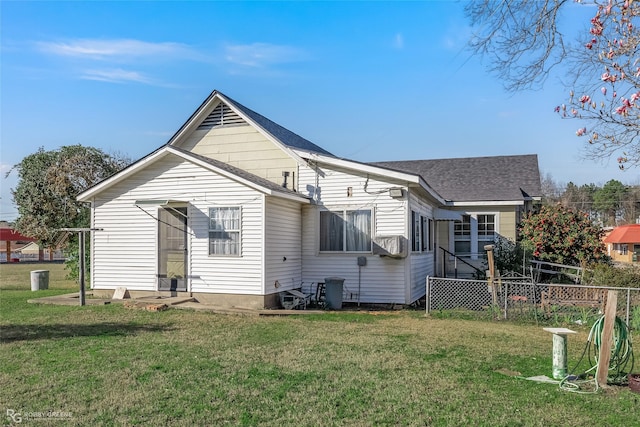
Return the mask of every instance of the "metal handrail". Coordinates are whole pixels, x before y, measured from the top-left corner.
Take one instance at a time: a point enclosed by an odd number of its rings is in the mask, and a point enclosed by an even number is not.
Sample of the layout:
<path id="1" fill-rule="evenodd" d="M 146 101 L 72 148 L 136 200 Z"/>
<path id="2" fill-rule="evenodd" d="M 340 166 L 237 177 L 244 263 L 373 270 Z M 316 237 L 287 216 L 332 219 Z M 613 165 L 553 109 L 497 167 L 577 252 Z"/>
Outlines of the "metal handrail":
<path id="1" fill-rule="evenodd" d="M 457 260 L 459 260 L 463 263 L 474 269 L 475 271 L 481 275 L 485 275 L 485 272 L 479 269 L 465 260 L 459 256 L 453 253 L 442 247 L 439 247 L 444 253 L 454 257 L 454 277 L 457 278 Z M 443 272 L 446 274 L 446 271 Z"/>

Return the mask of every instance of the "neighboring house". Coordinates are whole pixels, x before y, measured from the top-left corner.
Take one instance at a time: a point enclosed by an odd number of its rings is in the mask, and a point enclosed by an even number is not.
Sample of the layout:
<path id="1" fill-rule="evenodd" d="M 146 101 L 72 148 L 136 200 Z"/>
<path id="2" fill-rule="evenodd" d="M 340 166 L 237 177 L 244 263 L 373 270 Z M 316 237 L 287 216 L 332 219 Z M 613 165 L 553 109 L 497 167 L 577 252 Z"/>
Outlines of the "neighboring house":
<path id="1" fill-rule="evenodd" d="M 344 301 L 410 304 L 425 294 L 425 277 L 436 274 L 442 254 L 437 247 L 476 253 L 475 247 L 499 234 L 515 238 L 517 218 L 541 195 L 537 156 L 512 156 L 475 159 L 453 159 L 424 162 L 414 169 L 408 166 L 414 162 L 365 163 L 339 158 L 215 90 L 164 146 L 78 196 L 79 200 L 91 202 L 93 228 L 91 272 L 93 292 L 107 294 L 124 285 L 132 294 L 163 291 L 188 292 L 203 300 L 221 304 L 251 307 L 276 307 L 278 292 L 289 289 L 315 290 L 312 284 L 333 276 L 344 278 Z"/>
<path id="2" fill-rule="evenodd" d="M 1 227 L 0 230 L 0 251 L 0 260 L 5 261 L 17 261 L 18 259 L 15 253 L 17 250 L 23 247 L 27 244 L 34 241 L 34 239 L 22 235 L 16 231 L 9 227 Z"/>
<path id="3" fill-rule="evenodd" d="M 608 255 L 615 261 L 631 263 L 640 261 L 640 224 L 631 224 L 615 227 L 604 240 L 607 247 Z"/>
<path id="4" fill-rule="evenodd" d="M 61 249 L 59 248 L 52 249 L 50 248 L 41 249 L 39 245 L 35 242 L 31 242 L 16 250 L 15 249 L 15 253 L 19 254 L 21 260 L 60 260 L 64 259 L 64 255 Z"/>

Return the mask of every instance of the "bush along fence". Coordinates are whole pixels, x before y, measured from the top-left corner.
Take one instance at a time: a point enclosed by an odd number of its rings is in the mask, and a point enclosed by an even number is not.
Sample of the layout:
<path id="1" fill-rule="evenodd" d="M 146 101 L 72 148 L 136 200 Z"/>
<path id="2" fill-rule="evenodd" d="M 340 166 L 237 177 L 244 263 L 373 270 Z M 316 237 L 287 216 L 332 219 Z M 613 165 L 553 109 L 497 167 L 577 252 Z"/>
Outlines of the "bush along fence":
<path id="1" fill-rule="evenodd" d="M 576 324 L 590 326 L 604 313 L 608 289 L 618 291 L 617 308 L 617 316 L 624 320 L 629 327 L 635 330 L 640 330 L 640 288 L 607 287 L 566 284 L 537 284 L 529 278 L 501 278 L 493 281 L 427 277 L 426 282 L 426 314 L 448 317 L 479 317 L 497 319 L 516 319 L 555 324 Z"/>

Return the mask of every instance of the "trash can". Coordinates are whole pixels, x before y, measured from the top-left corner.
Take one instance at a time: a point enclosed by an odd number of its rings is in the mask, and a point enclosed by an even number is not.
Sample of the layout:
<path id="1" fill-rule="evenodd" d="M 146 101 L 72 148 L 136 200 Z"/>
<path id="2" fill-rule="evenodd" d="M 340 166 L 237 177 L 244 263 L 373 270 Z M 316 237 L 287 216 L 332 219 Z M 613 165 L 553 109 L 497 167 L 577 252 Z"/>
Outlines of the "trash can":
<path id="1" fill-rule="evenodd" d="M 31 290 L 34 291 L 48 289 L 49 279 L 49 270 L 36 270 L 30 272 L 31 286 Z"/>
<path id="2" fill-rule="evenodd" d="M 325 278 L 325 299 L 328 309 L 340 310 L 342 307 L 344 278 L 336 277 Z"/>

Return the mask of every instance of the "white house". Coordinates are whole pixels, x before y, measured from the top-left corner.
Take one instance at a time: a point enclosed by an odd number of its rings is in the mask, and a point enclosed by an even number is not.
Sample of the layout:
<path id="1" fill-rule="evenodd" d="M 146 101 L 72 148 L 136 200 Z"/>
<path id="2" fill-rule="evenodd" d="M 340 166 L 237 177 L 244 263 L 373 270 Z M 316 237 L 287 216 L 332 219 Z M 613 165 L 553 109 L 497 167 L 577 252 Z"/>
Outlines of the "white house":
<path id="1" fill-rule="evenodd" d="M 509 205 L 499 202 L 489 216 L 468 215 L 462 206 L 435 189 L 420 171 L 399 164 L 366 164 L 338 157 L 215 90 L 165 145 L 116 174 L 79 195 L 77 199 L 91 203 L 93 233 L 91 237 L 91 282 L 94 293 L 109 294 L 122 285 L 133 294 L 183 292 L 208 302 L 247 307 L 276 307 L 280 291 L 300 288 L 311 292 L 317 283 L 334 276 L 344 278 L 344 301 L 409 304 L 423 296 L 426 275 L 436 275 L 440 246 L 455 250 L 455 230 L 466 230 L 465 220 L 474 221 L 468 228 L 485 237 L 498 233 L 515 235 L 515 212 L 526 210 L 538 195 L 540 187 L 536 156 L 526 158 L 535 164 L 530 191 L 516 191 L 520 198 Z M 523 187 L 509 177 L 501 177 L 503 186 Z M 501 217 L 512 230 L 500 230 Z M 480 206 L 486 210 L 489 201 L 481 199 Z"/>

